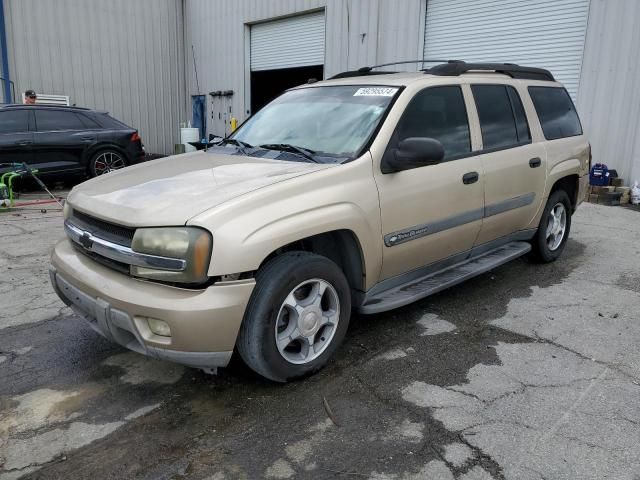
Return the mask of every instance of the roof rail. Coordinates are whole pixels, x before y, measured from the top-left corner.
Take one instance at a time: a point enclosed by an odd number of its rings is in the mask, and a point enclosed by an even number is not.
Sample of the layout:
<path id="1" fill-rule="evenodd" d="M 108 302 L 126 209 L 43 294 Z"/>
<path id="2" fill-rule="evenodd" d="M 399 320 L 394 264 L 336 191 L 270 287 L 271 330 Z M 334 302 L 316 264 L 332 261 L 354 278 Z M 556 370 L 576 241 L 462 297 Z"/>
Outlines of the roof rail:
<path id="1" fill-rule="evenodd" d="M 394 62 L 371 66 L 362 67 L 357 70 L 343 72 L 333 76 L 329 79 L 336 79 L 370 75 L 392 74 L 397 72 L 384 71 L 376 72 L 372 69 L 395 65 L 418 63 L 440 63 L 430 68 L 421 70 L 425 73 L 442 76 L 458 76 L 473 71 L 493 72 L 507 75 L 513 78 L 538 80 L 555 81 L 554 77 L 549 70 L 533 67 L 528 67 L 510 63 L 469 63 L 459 60 L 447 60 L 421 59 L 414 60 Z"/>
<path id="2" fill-rule="evenodd" d="M 412 60 L 393 62 L 371 66 L 365 66 L 353 71 L 344 71 L 329 78 L 332 79 L 336 79 L 370 75 L 375 75 L 399 73 L 400 72 L 393 72 L 387 71 L 377 72 L 371 71 L 374 69 L 389 66 L 416 63 L 435 63 L 458 62 L 455 60 L 445 60 L 423 59 L 416 60 Z"/>
<path id="3" fill-rule="evenodd" d="M 510 63 L 467 63 L 463 61 L 450 61 L 450 62 L 437 65 L 429 69 L 422 70 L 426 73 L 434 75 L 449 76 L 457 76 L 472 71 L 493 71 L 497 73 L 504 74 L 517 79 L 526 79 L 556 81 L 549 70 L 533 67 L 528 67 Z"/>

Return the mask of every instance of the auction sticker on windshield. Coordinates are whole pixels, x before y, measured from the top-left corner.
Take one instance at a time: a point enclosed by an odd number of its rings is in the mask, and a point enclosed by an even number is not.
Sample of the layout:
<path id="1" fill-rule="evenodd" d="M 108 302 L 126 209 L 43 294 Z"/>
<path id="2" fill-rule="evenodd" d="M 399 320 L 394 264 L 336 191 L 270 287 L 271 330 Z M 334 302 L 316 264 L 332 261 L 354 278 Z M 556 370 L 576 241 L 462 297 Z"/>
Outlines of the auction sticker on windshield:
<path id="1" fill-rule="evenodd" d="M 390 97 L 394 95 L 398 90 L 398 88 L 384 87 L 369 87 L 365 88 L 359 88 L 354 94 L 354 96 L 385 96 Z"/>

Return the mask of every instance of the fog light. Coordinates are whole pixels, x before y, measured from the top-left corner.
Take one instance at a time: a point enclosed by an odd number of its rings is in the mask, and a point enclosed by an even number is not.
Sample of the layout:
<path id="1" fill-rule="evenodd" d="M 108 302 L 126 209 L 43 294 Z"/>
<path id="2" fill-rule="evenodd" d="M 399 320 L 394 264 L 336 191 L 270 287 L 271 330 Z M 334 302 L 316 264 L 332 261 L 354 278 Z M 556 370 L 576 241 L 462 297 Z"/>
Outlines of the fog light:
<path id="1" fill-rule="evenodd" d="M 155 334 L 161 336 L 170 337 L 171 333 L 169 325 L 165 322 L 161 320 L 152 318 L 147 319 L 150 330 Z"/>

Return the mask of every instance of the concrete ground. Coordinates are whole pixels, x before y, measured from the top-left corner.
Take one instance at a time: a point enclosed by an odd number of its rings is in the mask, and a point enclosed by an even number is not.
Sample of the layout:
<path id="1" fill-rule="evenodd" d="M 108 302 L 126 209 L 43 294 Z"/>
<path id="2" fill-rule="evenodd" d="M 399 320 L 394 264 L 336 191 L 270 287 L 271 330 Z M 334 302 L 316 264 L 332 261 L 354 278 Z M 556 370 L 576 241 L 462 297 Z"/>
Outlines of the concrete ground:
<path id="1" fill-rule="evenodd" d="M 640 213 L 631 209 L 584 204 L 575 216 L 571 238 L 561 259 L 552 265 L 532 265 L 521 259 L 413 305 L 373 317 L 356 316 L 337 358 L 318 375 L 297 383 L 279 386 L 258 379 L 236 362 L 215 377 L 168 363 L 147 359 L 106 342 L 59 301 L 48 284 L 48 251 L 62 233 L 60 213 L 0 217 L 0 479 L 28 478 L 53 479 L 156 479 L 359 478 L 376 480 L 443 479 L 640 479 Z"/>

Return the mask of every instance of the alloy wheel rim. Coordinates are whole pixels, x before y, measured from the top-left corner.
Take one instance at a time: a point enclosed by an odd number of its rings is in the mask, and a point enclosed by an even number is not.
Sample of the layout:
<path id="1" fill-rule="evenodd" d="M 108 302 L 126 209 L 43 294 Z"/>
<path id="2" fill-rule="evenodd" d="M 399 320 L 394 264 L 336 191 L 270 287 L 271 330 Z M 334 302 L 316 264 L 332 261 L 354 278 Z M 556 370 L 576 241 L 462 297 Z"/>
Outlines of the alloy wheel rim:
<path id="1" fill-rule="evenodd" d="M 338 294 L 333 286 L 327 281 L 320 279 L 312 279 L 301 283 L 288 294 L 280 308 L 275 327 L 275 342 L 280 355 L 287 361 L 294 364 L 306 364 L 318 358 L 329 346 L 336 332 L 340 316 L 340 306 Z"/>
<path id="2" fill-rule="evenodd" d="M 125 167 L 125 163 L 122 157 L 116 153 L 112 152 L 104 152 L 97 157 L 95 161 L 95 170 L 96 176 L 102 175 Z"/>
<path id="3" fill-rule="evenodd" d="M 566 230 L 567 218 L 567 214 L 566 209 L 563 203 L 558 202 L 550 211 L 546 232 L 546 239 L 547 245 L 550 251 L 554 251 L 558 249 L 564 238 Z"/>

